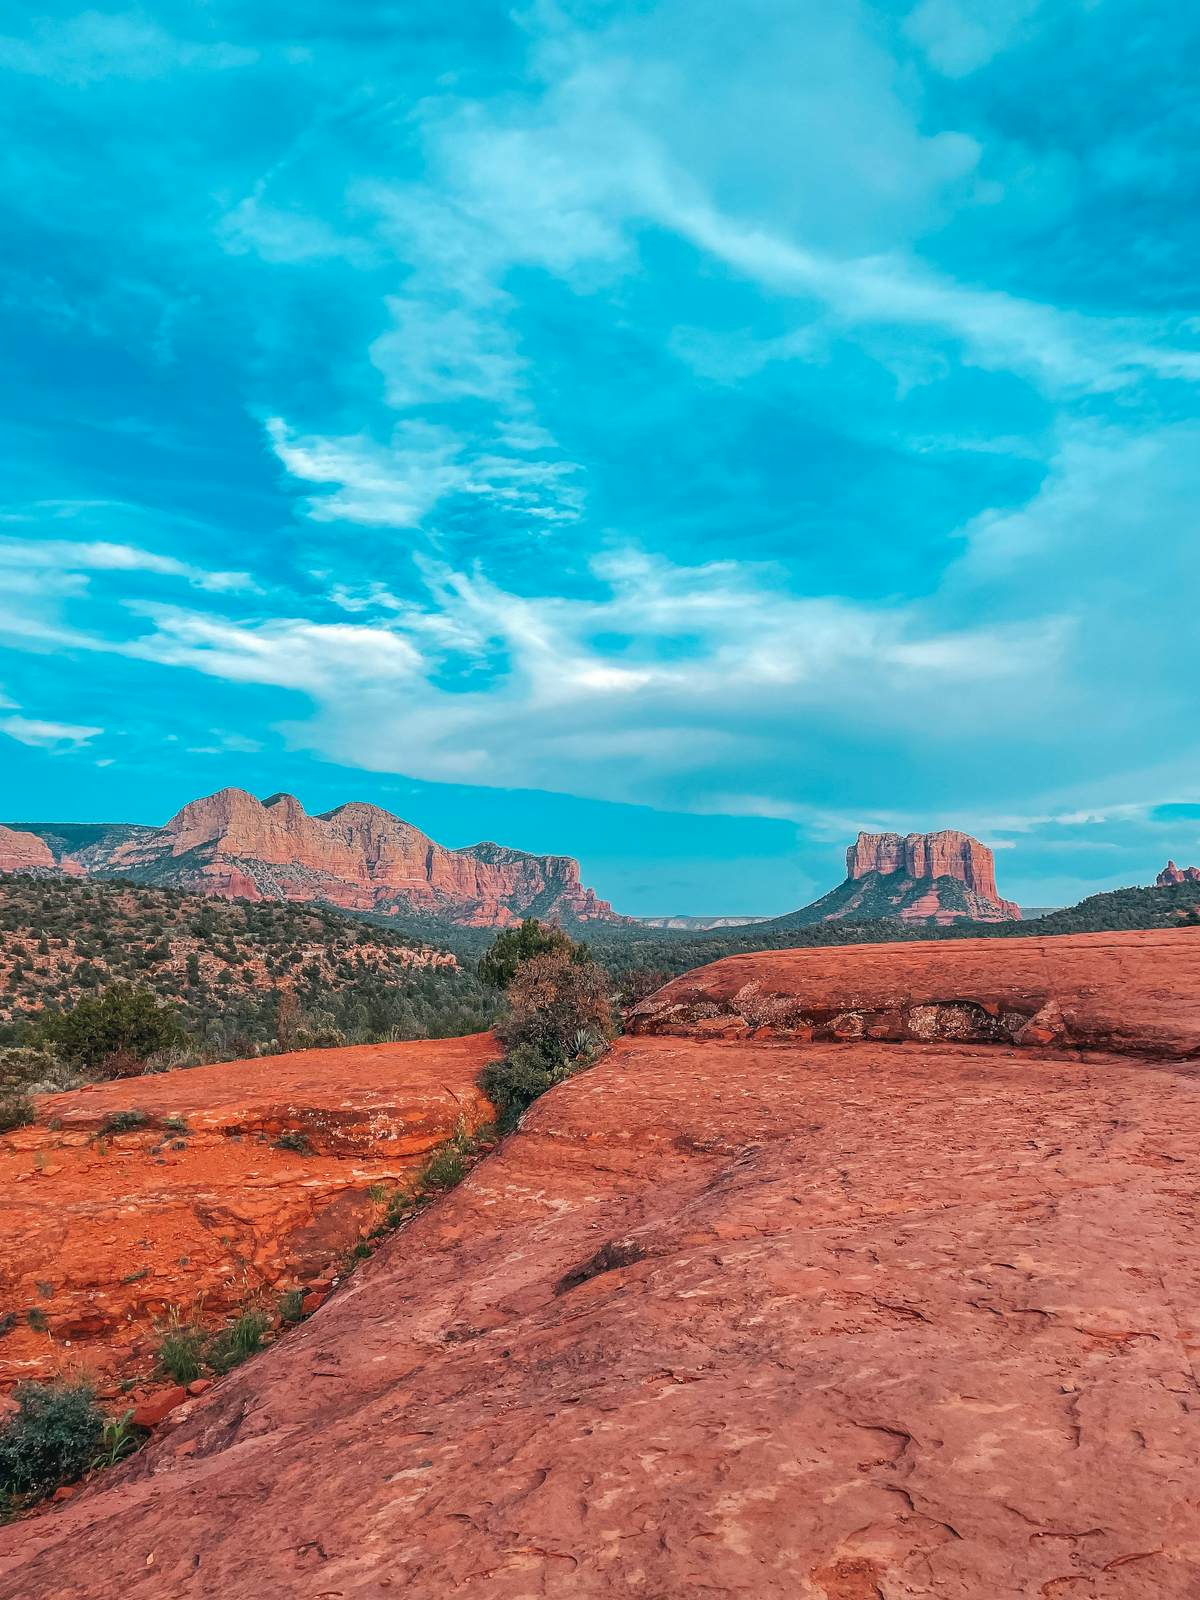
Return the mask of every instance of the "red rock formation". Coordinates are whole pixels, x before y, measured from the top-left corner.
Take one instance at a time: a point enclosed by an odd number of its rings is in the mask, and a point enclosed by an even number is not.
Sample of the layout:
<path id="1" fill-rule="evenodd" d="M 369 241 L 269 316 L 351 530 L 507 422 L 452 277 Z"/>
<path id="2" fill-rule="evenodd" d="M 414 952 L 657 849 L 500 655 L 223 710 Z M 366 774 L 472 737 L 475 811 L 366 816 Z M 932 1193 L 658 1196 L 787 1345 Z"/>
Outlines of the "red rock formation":
<path id="1" fill-rule="evenodd" d="M 759 1029 L 771 1034 L 848 1039 L 993 1041 L 1006 1045 L 1056 1045 L 1188 1059 L 1200 1055 L 1200 930 L 1174 929 L 1004 940 L 972 939 L 769 951 L 729 957 L 676 979 L 634 1007 L 628 1021 L 632 1031 L 742 1036 Z"/>
<path id="2" fill-rule="evenodd" d="M 87 868 L 229 897 L 314 900 L 357 910 L 425 912 L 473 926 L 507 926 L 530 914 L 568 922 L 623 921 L 580 880 L 578 863 L 567 857 L 533 855 L 487 843 L 456 850 L 444 849 L 410 824 L 377 807 L 353 802 L 311 817 L 292 796 L 279 794 L 262 803 L 246 792 L 230 788 L 188 804 L 162 828 L 118 838 L 107 852 L 91 846 Z"/>
<path id="3" fill-rule="evenodd" d="M 1174 861 L 1169 859 L 1165 868 L 1158 875 L 1156 879 L 1156 885 L 1161 887 L 1181 884 L 1185 882 L 1200 882 L 1200 868 L 1193 866 L 1182 868 L 1177 867 Z"/>
<path id="4" fill-rule="evenodd" d="M 1071 1600 L 1191 1600 L 1200 1590 L 1200 1517 L 1194 1497 L 1200 1414 L 1193 1405 L 1200 1277 L 1193 1226 L 1200 1193 L 1194 1066 L 1070 1051 L 936 1043 L 812 1044 L 625 1037 L 598 1067 L 554 1089 L 462 1186 L 390 1241 L 298 1331 L 172 1414 L 148 1450 L 39 1517 L 0 1529 L 0 1600 L 153 1600 L 190 1595 L 491 1600 L 704 1595 L 776 1600 Z M 1005 1012 L 1047 996 L 1100 1038 L 1116 1014 L 1138 1046 L 1196 1049 L 1197 932 L 986 944 L 987 963 L 963 945 L 894 947 L 864 976 L 855 950 L 807 952 L 832 964 L 803 978 L 815 1007 L 901 995 L 946 997 L 944 979 L 966 975 Z M 966 951 L 974 966 L 923 971 L 920 962 Z M 781 980 L 765 966 L 756 976 L 765 992 Z"/>
<path id="5" fill-rule="evenodd" d="M 481 1066 L 497 1052 L 489 1035 L 463 1039 L 309 1051 L 209 1066 L 95 1086 L 39 1099 L 37 1124 L 0 1137 L 0 1307 L 21 1313 L 0 1343 L 0 1390 L 25 1379 L 85 1370 L 107 1391 L 117 1379 L 152 1372 L 159 1325 L 175 1306 L 207 1327 L 217 1325 L 247 1297 L 302 1286 L 331 1273 L 386 1209 L 370 1190 L 401 1183 L 462 1121 L 469 1131 L 492 1115 L 475 1082 Z M 108 1118 L 131 1109 L 144 1113 L 147 1122 L 128 1131 L 104 1131 Z M 276 1147 L 282 1134 L 305 1145 L 301 1152 Z"/>
<path id="6" fill-rule="evenodd" d="M 847 848 L 847 883 L 883 875 L 901 874 L 905 881 L 898 918 L 908 923 L 932 918 L 943 924 L 966 916 L 976 920 L 1019 920 L 1019 906 L 998 896 L 993 852 L 974 838 L 957 830 L 943 830 L 933 833 L 902 836 L 893 833 L 875 834 L 860 832 L 855 843 Z M 953 879 L 965 886 L 961 904 L 946 904 L 937 886 L 937 879 Z M 929 884 L 916 898 L 910 893 L 912 885 Z"/>
<path id="7" fill-rule="evenodd" d="M 0 826 L 0 872 L 24 872 L 42 870 L 53 872 L 56 867 L 54 856 L 46 844 L 37 835 Z"/>

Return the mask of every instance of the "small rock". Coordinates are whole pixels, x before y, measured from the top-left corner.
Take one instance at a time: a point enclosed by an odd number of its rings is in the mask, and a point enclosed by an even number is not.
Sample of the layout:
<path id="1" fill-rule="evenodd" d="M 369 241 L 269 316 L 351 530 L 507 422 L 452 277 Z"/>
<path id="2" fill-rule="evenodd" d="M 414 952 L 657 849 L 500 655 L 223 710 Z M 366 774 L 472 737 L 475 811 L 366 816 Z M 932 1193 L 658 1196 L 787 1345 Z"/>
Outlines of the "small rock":
<path id="1" fill-rule="evenodd" d="M 135 1426 L 149 1429 L 158 1426 L 168 1415 L 187 1399 L 187 1391 L 181 1384 L 154 1392 L 135 1406 L 131 1420 Z"/>

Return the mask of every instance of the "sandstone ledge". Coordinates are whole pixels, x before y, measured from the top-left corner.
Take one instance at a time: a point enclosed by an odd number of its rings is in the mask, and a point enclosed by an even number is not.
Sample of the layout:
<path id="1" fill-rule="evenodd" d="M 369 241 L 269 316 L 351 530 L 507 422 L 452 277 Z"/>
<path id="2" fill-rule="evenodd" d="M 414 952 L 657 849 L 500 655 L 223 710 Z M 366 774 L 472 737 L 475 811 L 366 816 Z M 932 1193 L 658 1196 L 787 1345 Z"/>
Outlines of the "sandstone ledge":
<path id="1" fill-rule="evenodd" d="M 0 1137 L 0 1306 L 15 1318 L 0 1340 L 0 1392 L 25 1379 L 86 1372 L 108 1394 L 118 1378 L 149 1374 L 158 1340 L 154 1329 L 173 1309 L 205 1326 L 216 1326 L 250 1297 L 325 1280 L 386 1209 L 377 1194 L 405 1181 L 460 1122 L 470 1131 L 493 1115 L 475 1082 L 480 1067 L 497 1052 L 489 1034 L 460 1039 L 298 1052 L 97 1085 L 39 1100 L 37 1125 Z M 112 1118 L 134 1110 L 147 1120 L 128 1131 L 108 1131 Z"/>
<path id="2" fill-rule="evenodd" d="M 752 1034 L 790 1039 L 935 1040 L 1080 1048 L 1181 1058 L 1200 1056 L 1200 930 L 1185 929 L 1000 940 L 975 939 L 797 949 L 732 956 L 679 978 L 634 1007 L 629 1026 L 633 1032 L 735 1037 Z"/>

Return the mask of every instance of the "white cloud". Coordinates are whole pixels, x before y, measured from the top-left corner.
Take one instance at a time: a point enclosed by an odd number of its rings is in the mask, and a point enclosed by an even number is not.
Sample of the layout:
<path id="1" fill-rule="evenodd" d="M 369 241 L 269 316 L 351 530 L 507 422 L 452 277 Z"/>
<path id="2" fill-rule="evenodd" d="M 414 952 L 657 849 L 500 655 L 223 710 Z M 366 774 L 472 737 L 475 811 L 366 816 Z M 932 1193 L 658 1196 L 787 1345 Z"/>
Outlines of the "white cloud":
<path id="1" fill-rule="evenodd" d="M 1200 381 L 1200 350 L 1172 347 L 1152 320 L 1088 317 L 948 276 L 923 263 L 915 247 L 934 215 L 974 173 L 981 152 L 973 139 L 952 129 L 922 133 L 919 102 L 908 101 L 864 11 L 851 0 L 810 6 L 804 18 L 774 0 L 748 0 L 750 14 L 737 31 L 755 40 L 752 58 L 742 59 L 730 28 L 714 28 L 673 2 L 603 33 L 576 33 L 551 11 L 536 12 L 542 31 L 535 53 L 544 81 L 540 97 L 493 107 L 434 97 L 420 109 L 432 180 L 429 185 L 361 184 L 354 197 L 412 272 L 408 294 L 389 302 L 396 326 L 371 348 L 394 405 L 473 395 L 508 405 L 522 401 L 525 375 L 508 321 L 516 304 L 504 286 L 513 267 L 535 265 L 585 293 L 637 264 L 636 237 L 647 225 L 667 230 L 772 293 L 810 303 L 798 332 L 722 358 L 723 370 L 748 373 L 768 360 L 802 354 L 823 333 L 811 303 L 837 328 L 858 330 L 869 352 L 876 332 L 896 327 L 956 340 L 968 363 L 1031 377 L 1053 393 L 1113 391 L 1151 375 Z M 1035 0 L 1003 0 L 979 22 L 954 0 L 926 0 L 909 17 L 908 29 L 947 60 L 966 61 L 1014 36 Z M 680 349 L 703 362 L 707 335 L 699 329 Z"/>
<path id="2" fill-rule="evenodd" d="M 287 725 L 288 737 L 340 762 L 427 779 L 559 789 L 610 798 L 661 798 L 688 773 L 697 780 L 688 803 L 708 808 L 710 791 L 727 789 L 730 764 L 754 775 L 778 770 L 780 745 L 808 738 L 810 725 L 836 714 L 862 729 L 921 730 L 930 698 L 937 699 L 943 736 L 968 728 L 982 705 L 1005 706 L 1018 685 L 1045 677 L 1063 644 L 1054 625 L 992 625 L 933 633 L 915 610 L 884 610 L 835 599 L 794 596 L 777 587 L 775 572 L 728 561 L 687 568 L 624 550 L 593 564 L 598 588 L 590 597 L 517 595 L 482 575 L 424 563 L 428 594 L 422 602 L 400 599 L 377 587 L 340 597 L 359 621 L 332 625 L 299 618 L 245 621 L 159 606 L 134 608 L 153 626 L 122 652 L 229 680 L 303 690 L 317 705 L 312 723 Z"/>
<path id="3" fill-rule="evenodd" d="M 291 476 L 305 483 L 328 486 L 328 491 L 309 496 L 304 503 L 306 513 L 314 522 L 345 521 L 380 527 L 403 528 L 420 527 L 439 503 L 455 495 L 475 496 L 515 511 L 534 522 L 549 523 L 572 520 L 579 512 L 583 493 L 572 480 L 579 469 L 563 460 L 534 460 L 467 444 L 449 428 L 417 420 L 397 425 L 387 446 L 363 436 L 343 438 L 296 434 L 281 417 L 272 417 L 265 424 L 274 451 Z"/>
<path id="4" fill-rule="evenodd" d="M 31 747 L 53 750 L 66 746 L 79 748 L 104 732 L 103 728 L 63 723 L 15 715 L 0 719 L 0 732 L 18 742 Z"/>
<path id="5" fill-rule="evenodd" d="M 172 557 L 164 556 L 126 544 L 103 541 L 72 541 L 52 539 L 16 539 L 0 537 L 0 569 L 24 570 L 40 574 L 57 570 L 68 574 L 83 571 L 144 572 L 181 579 L 197 588 L 216 593 L 249 589 L 255 587 L 247 573 L 210 571 Z M 7 585 L 13 581 L 11 576 L 4 579 Z"/>
<path id="6" fill-rule="evenodd" d="M 413 296 L 394 296 L 385 301 L 393 326 L 370 346 L 370 359 L 384 376 L 387 401 L 398 409 L 427 404 L 439 405 L 468 397 L 508 404 L 519 394 L 525 369 L 513 346 L 512 337 L 501 320 L 462 305 L 439 306 Z"/>

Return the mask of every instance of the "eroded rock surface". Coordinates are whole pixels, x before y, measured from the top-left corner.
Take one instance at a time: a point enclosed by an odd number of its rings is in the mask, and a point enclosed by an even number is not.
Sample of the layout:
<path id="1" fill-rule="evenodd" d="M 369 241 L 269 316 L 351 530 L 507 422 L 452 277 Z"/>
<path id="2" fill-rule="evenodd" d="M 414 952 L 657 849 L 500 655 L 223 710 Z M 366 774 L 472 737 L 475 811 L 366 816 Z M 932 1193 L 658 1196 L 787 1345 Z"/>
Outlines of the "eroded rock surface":
<path id="1" fill-rule="evenodd" d="M 677 979 L 636 1006 L 629 1023 L 634 1031 L 735 1037 L 752 1033 L 802 1039 L 948 1040 L 1085 1047 L 1182 1057 L 1200 1056 L 1200 934 L 1190 929 L 1091 934 L 998 942 L 986 939 L 787 950 L 729 957 Z"/>
<path id="2" fill-rule="evenodd" d="M 989 922 L 1021 919 L 1020 907 L 998 895 L 993 850 L 960 830 L 942 830 L 928 834 L 860 833 L 846 852 L 846 880 L 801 911 L 779 921 L 799 925 L 818 921 L 892 919 L 905 924 L 930 923 L 945 925 L 964 919 Z"/>
<path id="3" fill-rule="evenodd" d="M 119 1378 L 149 1375 L 161 1326 L 171 1311 L 210 1328 L 260 1293 L 303 1287 L 337 1272 L 347 1252 L 382 1216 L 388 1195 L 462 1124 L 470 1132 L 493 1114 L 474 1082 L 481 1065 L 497 1053 L 489 1035 L 465 1039 L 299 1052 L 114 1082 L 38 1099 L 38 1124 L 0 1137 L 0 1312 L 9 1313 L 0 1342 L 0 1391 L 21 1380 L 84 1372 L 109 1393 Z"/>
<path id="4" fill-rule="evenodd" d="M 776 1041 L 626 1037 L 599 1066 L 552 1091 L 463 1185 L 391 1240 L 301 1329 L 206 1394 L 140 1456 L 45 1515 L 0 1531 L 2 1600 L 157 1600 L 178 1596 L 523 1600 L 531 1596 L 743 1596 L 766 1600 L 1188 1600 L 1200 1591 L 1200 1517 L 1196 1496 L 1200 1271 L 1194 1242 L 1200 1155 L 1197 1068 L 1189 1063 L 1001 1044 Z M 1012 967 L 990 981 L 1003 1011 L 1044 995 L 1048 972 L 1065 1004 L 1147 1028 L 1152 1048 L 1188 1046 L 1196 1008 L 1194 932 L 1168 942 L 1059 940 L 988 951 Z M 903 946 L 879 957 L 906 962 L 900 987 L 942 997 L 944 969 L 920 976 L 921 947 Z M 873 1000 L 890 982 L 885 967 L 839 974 L 824 975 Z M 794 967 L 760 956 L 764 989 Z"/>

